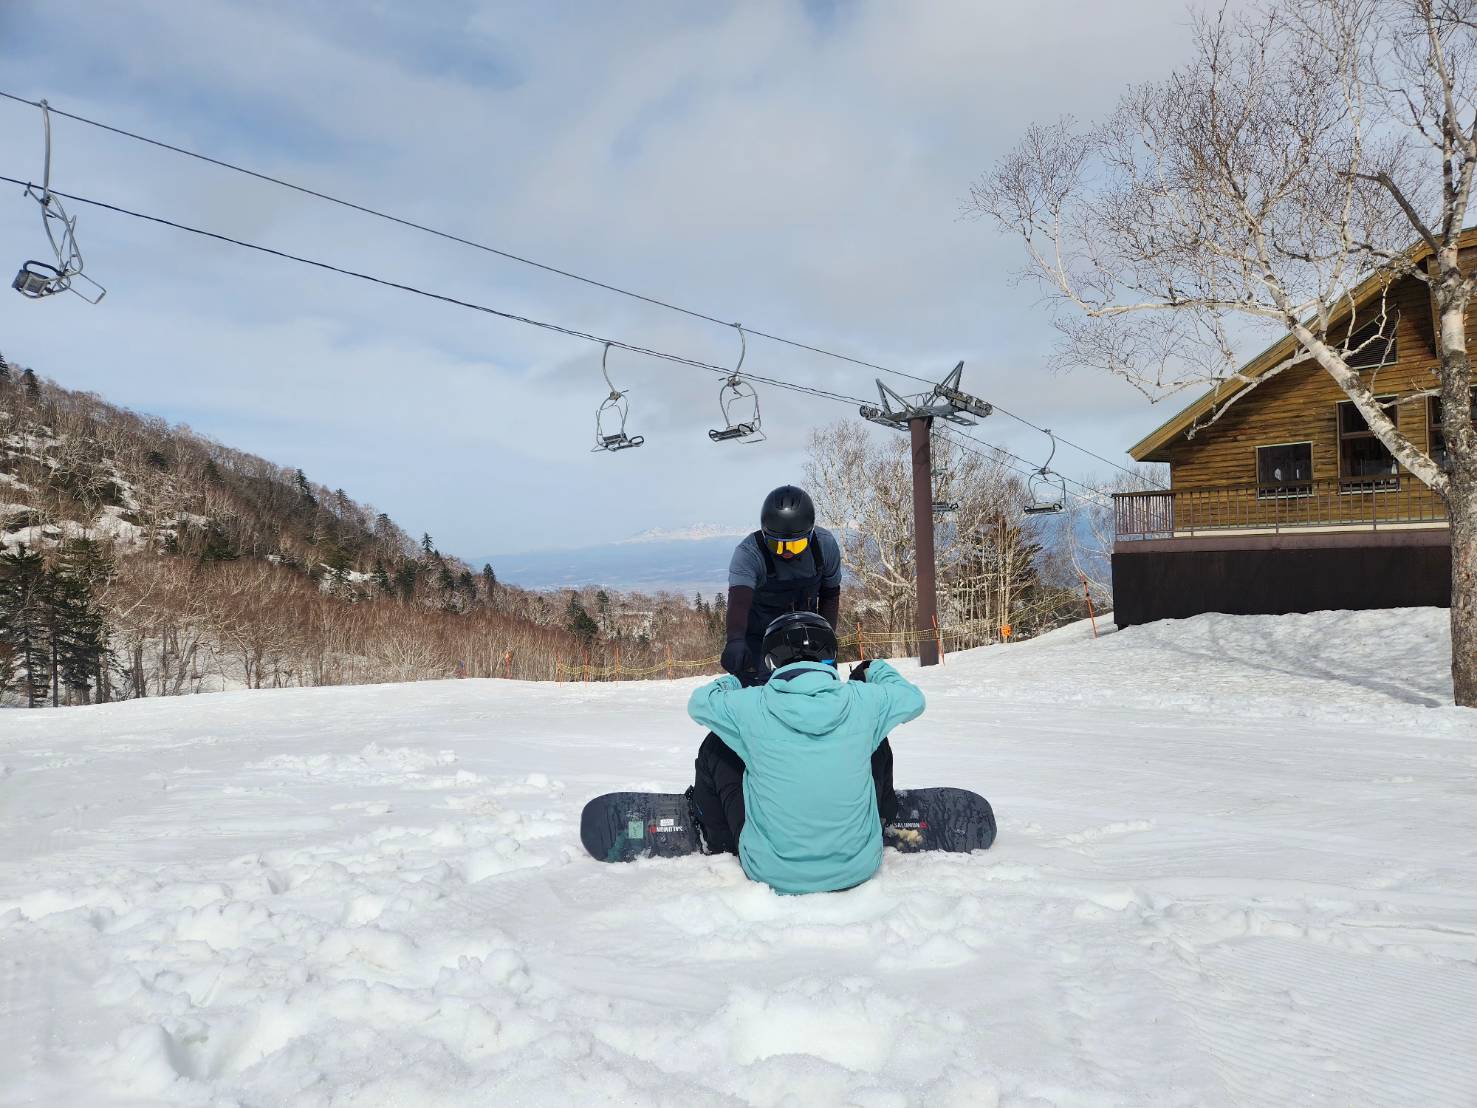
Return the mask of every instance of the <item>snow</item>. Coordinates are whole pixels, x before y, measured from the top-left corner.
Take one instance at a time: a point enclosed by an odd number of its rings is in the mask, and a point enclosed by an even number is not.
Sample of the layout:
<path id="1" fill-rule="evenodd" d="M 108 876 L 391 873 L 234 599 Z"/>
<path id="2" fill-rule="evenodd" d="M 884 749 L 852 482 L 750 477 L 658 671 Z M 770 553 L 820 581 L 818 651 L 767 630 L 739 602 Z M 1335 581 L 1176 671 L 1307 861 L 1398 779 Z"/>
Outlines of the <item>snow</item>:
<path id="1" fill-rule="evenodd" d="M 1416 610 L 1278 617 L 1205 616 L 1092 637 L 1083 623 L 1028 642 L 979 650 L 915 674 L 930 698 L 925 717 L 894 734 L 900 785 L 961 784 L 990 796 L 1001 824 L 995 848 L 972 856 L 887 854 L 880 875 L 848 893 L 783 898 L 746 880 L 731 856 L 599 865 L 577 843 L 578 809 L 598 791 L 684 787 L 699 737 L 682 712 L 692 681 L 595 685 L 474 681 L 235 693 L 0 715 L 0 1105 L 743 1105 L 984 1106 L 1477 1104 L 1477 834 L 1477 713 L 1451 707 L 1444 611 Z"/>

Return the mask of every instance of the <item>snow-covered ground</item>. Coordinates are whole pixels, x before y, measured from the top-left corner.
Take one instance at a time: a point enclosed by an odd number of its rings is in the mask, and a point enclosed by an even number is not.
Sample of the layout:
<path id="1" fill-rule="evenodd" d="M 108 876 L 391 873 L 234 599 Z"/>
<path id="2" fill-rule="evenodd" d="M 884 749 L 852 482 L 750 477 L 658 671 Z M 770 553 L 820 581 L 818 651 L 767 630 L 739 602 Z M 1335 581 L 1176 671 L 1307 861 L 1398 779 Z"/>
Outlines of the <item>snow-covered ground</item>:
<path id="1" fill-rule="evenodd" d="M 1002 827 L 994 850 L 971 856 L 888 856 L 878 877 L 849 892 L 789 899 L 747 882 L 732 857 L 601 865 L 582 854 L 575 825 L 584 798 L 611 789 L 683 787 L 699 737 L 682 712 L 692 682 L 583 686 L 482 681 L 232 694 L 0 715 L 0 1103 L 48 1105 L 762 1105 L 965 1106 L 1474 1105 L 1477 1088 L 1477 713 L 1450 707 L 1443 612 L 1408 610 L 1268 618 L 1208 616 L 1092 638 L 1081 624 L 1030 643 L 980 650 L 919 674 L 930 709 L 894 736 L 900 784 L 970 786 L 992 798 Z"/>

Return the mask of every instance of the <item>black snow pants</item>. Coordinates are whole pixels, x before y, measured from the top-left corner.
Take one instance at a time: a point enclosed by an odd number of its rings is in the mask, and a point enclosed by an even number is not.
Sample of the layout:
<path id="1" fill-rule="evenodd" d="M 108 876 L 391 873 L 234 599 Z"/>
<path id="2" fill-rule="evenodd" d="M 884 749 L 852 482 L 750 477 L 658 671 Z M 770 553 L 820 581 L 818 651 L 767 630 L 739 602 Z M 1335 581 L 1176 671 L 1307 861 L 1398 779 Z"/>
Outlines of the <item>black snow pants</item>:
<path id="1" fill-rule="evenodd" d="M 741 757 L 711 731 L 701 744 L 695 762 L 695 780 L 691 796 L 695 815 L 701 825 L 709 853 L 737 853 L 739 836 L 746 821 L 742 783 L 746 767 Z M 871 765 L 880 817 L 884 824 L 896 816 L 898 803 L 893 783 L 893 754 L 888 739 L 884 739 L 872 756 Z"/>

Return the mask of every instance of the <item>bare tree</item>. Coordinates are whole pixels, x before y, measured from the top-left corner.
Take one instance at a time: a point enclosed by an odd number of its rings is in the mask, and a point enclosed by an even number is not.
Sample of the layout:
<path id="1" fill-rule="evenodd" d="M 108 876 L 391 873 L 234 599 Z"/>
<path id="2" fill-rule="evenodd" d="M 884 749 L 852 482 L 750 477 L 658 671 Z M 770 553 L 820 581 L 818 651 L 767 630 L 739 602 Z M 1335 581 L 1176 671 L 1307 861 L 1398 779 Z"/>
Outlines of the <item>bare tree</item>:
<path id="1" fill-rule="evenodd" d="M 880 446 L 862 423 L 843 421 L 812 432 L 805 474 L 821 520 L 835 528 L 847 570 L 858 582 L 855 599 L 848 602 L 846 612 L 881 631 L 900 632 L 911 626 L 915 595 L 914 547 L 911 482 L 907 452 L 900 439 Z"/>
<path id="2" fill-rule="evenodd" d="M 1162 82 L 1131 88 L 1105 122 L 1083 127 L 1070 120 L 1031 128 L 1014 152 L 975 185 L 965 208 L 1023 237 L 1032 273 L 1066 309 L 1057 318 L 1064 361 L 1118 373 L 1153 397 L 1195 383 L 1258 385 L 1293 365 L 1314 362 L 1335 380 L 1396 460 L 1446 501 L 1451 526 L 1453 675 L 1456 703 L 1477 706 L 1477 436 L 1473 430 L 1466 310 L 1474 288 L 1470 250 L 1464 268 L 1459 250 L 1477 163 L 1477 4 L 1472 0 L 1273 0 L 1259 13 L 1197 17 L 1193 60 Z M 1445 462 L 1417 448 L 1399 429 L 1350 360 L 1367 343 L 1384 341 L 1390 299 L 1380 294 L 1357 316 L 1355 289 L 1387 291 L 1404 276 L 1427 283 L 1433 300 L 1439 361 L 1429 394 L 1441 396 Z M 1296 353 L 1254 380 L 1240 375 L 1235 339 L 1249 324 L 1293 335 Z"/>
<path id="3" fill-rule="evenodd" d="M 1140 463 L 1119 471 L 1105 479 L 1089 478 L 1085 486 L 1092 491 L 1089 495 L 1067 497 L 1064 524 L 1060 529 L 1056 553 L 1060 554 L 1074 579 L 1084 582 L 1100 612 L 1110 610 L 1112 605 L 1111 556 L 1116 537 L 1113 501 L 1113 494 L 1137 492 L 1164 487 L 1169 477 L 1161 465 Z"/>
<path id="4" fill-rule="evenodd" d="M 812 432 L 805 473 L 821 519 L 836 528 L 846 568 L 856 582 L 842 615 L 876 633 L 899 636 L 913 629 L 916 594 L 914 524 L 909 451 L 905 438 L 893 437 L 879 442 L 866 423 L 844 421 Z M 935 500 L 949 504 L 934 517 L 940 609 L 947 621 L 979 631 L 972 644 L 995 639 L 1001 626 L 1017 619 L 1020 599 L 1037 584 L 1036 545 L 1023 528 L 1021 508 L 1026 494 L 1019 479 L 1005 468 L 1000 458 L 960 448 L 946 435 L 935 435 L 933 446 Z M 1028 619 L 1017 623 L 1023 630 L 1032 625 Z"/>

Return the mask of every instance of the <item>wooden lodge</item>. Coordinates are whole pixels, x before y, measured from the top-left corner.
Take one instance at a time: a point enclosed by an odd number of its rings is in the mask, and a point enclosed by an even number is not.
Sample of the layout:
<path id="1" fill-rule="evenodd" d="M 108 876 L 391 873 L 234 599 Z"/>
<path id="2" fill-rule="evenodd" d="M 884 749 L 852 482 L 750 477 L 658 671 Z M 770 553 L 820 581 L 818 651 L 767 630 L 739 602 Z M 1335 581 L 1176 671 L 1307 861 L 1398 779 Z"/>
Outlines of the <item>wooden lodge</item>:
<path id="1" fill-rule="evenodd" d="M 1201 397 L 1129 449 L 1134 460 L 1168 463 L 1169 489 L 1115 495 L 1114 587 L 1118 626 L 1210 612 L 1260 614 L 1415 605 L 1450 605 L 1450 550 L 1444 502 L 1397 464 L 1331 376 L 1312 359 L 1288 365 L 1299 348 L 1290 334 L 1241 368 L 1246 381 L 1228 380 Z M 1440 399 L 1427 394 L 1437 386 L 1436 326 L 1427 284 L 1417 279 L 1376 276 L 1355 289 L 1350 312 L 1330 325 L 1330 339 L 1349 342 L 1349 366 L 1359 370 L 1398 426 L 1414 445 L 1441 458 Z"/>

